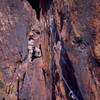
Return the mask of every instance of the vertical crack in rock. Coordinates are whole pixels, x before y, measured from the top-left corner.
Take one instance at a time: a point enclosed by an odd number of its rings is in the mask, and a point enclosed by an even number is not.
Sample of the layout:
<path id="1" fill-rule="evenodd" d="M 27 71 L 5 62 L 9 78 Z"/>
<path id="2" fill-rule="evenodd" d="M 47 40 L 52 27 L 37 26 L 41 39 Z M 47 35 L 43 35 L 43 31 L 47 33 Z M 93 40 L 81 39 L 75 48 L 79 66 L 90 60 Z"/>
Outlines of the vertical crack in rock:
<path id="1" fill-rule="evenodd" d="M 24 72 L 22 79 L 22 83 L 21 90 L 23 87 L 26 74 L 26 72 Z"/>
<path id="2" fill-rule="evenodd" d="M 20 86 L 19 88 L 19 78 L 17 81 L 17 100 L 20 100 L 19 92 L 20 94 L 19 90 Z"/>
<path id="3" fill-rule="evenodd" d="M 75 77 L 75 74 L 74 74 L 74 69 L 71 62 L 70 61 L 67 55 L 66 50 L 64 50 L 64 48 L 62 48 L 62 50 L 61 50 L 61 60 L 60 62 L 62 67 L 63 76 L 65 77 L 65 79 L 67 82 L 68 85 L 69 85 L 70 88 L 70 90 L 68 89 L 69 92 L 70 94 L 70 91 L 73 91 L 78 99 L 78 100 L 84 100 L 82 99 L 82 96 L 80 92 L 78 85 L 77 85 L 77 81 Z M 67 87 L 68 88 L 68 87 Z M 70 96 L 71 96 L 71 95 Z"/>

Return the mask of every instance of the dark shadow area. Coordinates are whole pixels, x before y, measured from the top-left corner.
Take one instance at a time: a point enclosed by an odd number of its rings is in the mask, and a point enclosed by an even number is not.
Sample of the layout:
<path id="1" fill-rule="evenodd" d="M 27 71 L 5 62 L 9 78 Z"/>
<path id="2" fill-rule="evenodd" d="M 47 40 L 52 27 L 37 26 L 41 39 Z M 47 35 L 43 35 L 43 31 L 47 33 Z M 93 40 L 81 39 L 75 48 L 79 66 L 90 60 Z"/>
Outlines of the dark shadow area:
<path id="1" fill-rule="evenodd" d="M 73 69 L 73 66 L 70 60 L 69 60 L 66 50 L 64 49 L 64 45 L 62 40 L 62 50 L 61 50 L 61 58 L 60 58 L 60 64 L 62 69 L 62 73 L 68 84 L 68 83 L 72 91 L 72 89 L 76 96 L 77 96 L 78 100 L 83 100 L 81 93 L 81 94 L 77 84 L 77 81 L 74 74 L 74 69 Z M 65 85 L 65 88 L 66 88 L 66 93 L 70 91 L 68 90 L 67 86 Z M 67 95 L 67 94 L 66 95 Z"/>
<path id="2" fill-rule="evenodd" d="M 52 79 L 51 77 L 52 85 L 52 100 L 56 100 L 55 87 L 56 82 L 55 81 L 55 73 L 54 75 L 56 68 L 54 61 L 54 56 L 52 59 L 51 69 L 51 73 Z M 53 53 L 53 52 L 52 51 L 52 53 Z"/>
<path id="3" fill-rule="evenodd" d="M 95 66 L 100 66 L 100 61 L 93 57 L 90 57 L 90 63 L 91 63 Z"/>
<path id="4" fill-rule="evenodd" d="M 35 56 L 35 52 L 33 47 L 32 57 L 31 60 L 32 61 L 38 57 Z"/>
<path id="5" fill-rule="evenodd" d="M 4 96 L 2 100 L 5 100 L 5 98 Z"/>
<path id="6" fill-rule="evenodd" d="M 19 88 L 19 80 L 18 78 L 17 85 L 17 100 L 20 100 L 19 91 L 20 93 Z"/>
<path id="7" fill-rule="evenodd" d="M 41 11 L 40 6 L 40 0 L 26 0 L 29 2 L 33 9 L 35 9 L 37 16 L 38 21 L 40 18 L 40 9 Z"/>
<path id="8" fill-rule="evenodd" d="M 34 49 L 36 48 L 34 46 L 33 49 L 31 61 L 32 61 L 37 58 L 40 58 L 42 56 L 36 56 L 36 52 L 38 52 Z M 39 47 L 39 49 L 40 49 L 40 48 Z"/>
<path id="9" fill-rule="evenodd" d="M 46 8 L 47 10 L 45 11 L 49 10 L 50 6 L 53 2 L 53 0 L 45 0 L 46 2 Z"/>
<path id="10" fill-rule="evenodd" d="M 71 21 L 69 9 L 67 5 L 63 6 L 63 8 L 59 11 L 58 12 L 58 13 L 60 17 L 60 22 L 61 22 L 60 26 L 60 30 L 61 32 L 64 24 L 65 19 L 66 21 L 66 25 L 68 34 L 69 32 L 70 34 L 72 29 L 71 22 Z"/>
<path id="11" fill-rule="evenodd" d="M 60 18 L 60 23 L 61 21 L 60 28 L 61 28 L 60 31 L 62 30 L 64 22 L 64 18 L 65 19 L 67 18 L 65 16 L 62 12 L 61 10 L 59 13 L 58 11 Z"/>
<path id="12" fill-rule="evenodd" d="M 52 5 L 53 0 L 40 0 L 40 8 L 42 9 L 42 13 L 44 14 L 49 10 L 51 3 Z"/>
<path id="13" fill-rule="evenodd" d="M 42 13 L 43 15 L 49 10 L 51 3 L 52 5 L 53 0 L 26 0 L 29 2 L 33 9 L 35 9 L 37 16 L 38 21 L 40 18 L 40 12 L 42 9 Z"/>
<path id="14" fill-rule="evenodd" d="M 61 21 L 60 27 L 61 27 L 60 31 L 61 31 L 63 27 L 64 21 L 65 20 L 69 17 L 68 6 L 64 6 L 61 11 L 58 11 L 58 13 L 60 17 L 60 23 Z"/>

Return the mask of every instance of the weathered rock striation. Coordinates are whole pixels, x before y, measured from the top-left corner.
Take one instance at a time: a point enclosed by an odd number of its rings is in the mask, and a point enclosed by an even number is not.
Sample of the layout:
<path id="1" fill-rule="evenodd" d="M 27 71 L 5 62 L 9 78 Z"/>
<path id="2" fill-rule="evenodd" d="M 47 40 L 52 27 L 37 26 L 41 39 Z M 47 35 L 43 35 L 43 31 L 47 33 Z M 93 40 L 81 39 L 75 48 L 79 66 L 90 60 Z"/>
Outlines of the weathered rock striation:
<path id="1" fill-rule="evenodd" d="M 100 96 L 100 33 L 100 14 L 99 16 L 100 8 L 100 4 L 99 0 L 0 0 L 0 100 L 99 100 Z"/>

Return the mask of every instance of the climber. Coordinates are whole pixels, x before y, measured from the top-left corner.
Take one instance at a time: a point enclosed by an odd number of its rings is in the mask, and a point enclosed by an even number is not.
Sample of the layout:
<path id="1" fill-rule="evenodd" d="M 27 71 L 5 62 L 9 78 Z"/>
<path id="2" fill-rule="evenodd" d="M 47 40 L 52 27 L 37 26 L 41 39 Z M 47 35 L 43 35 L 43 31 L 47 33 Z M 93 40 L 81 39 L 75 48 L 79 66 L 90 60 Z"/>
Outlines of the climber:
<path id="1" fill-rule="evenodd" d="M 54 47 L 52 48 L 54 48 L 55 60 L 57 66 L 60 66 L 59 61 L 60 61 L 60 57 L 61 49 L 62 48 L 61 45 L 61 41 L 58 41 L 56 45 L 56 43 L 54 43 Z M 61 70 L 60 67 L 57 69 Z"/>
<path id="2" fill-rule="evenodd" d="M 36 46 L 35 45 L 35 39 L 33 39 L 33 33 L 31 33 L 28 40 L 28 53 L 29 51 L 28 58 L 29 62 L 33 61 L 33 59 L 41 57 L 41 48 Z M 37 39 L 37 38 L 36 37 L 36 39 Z M 39 44 L 39 46 L 40 46 L 40 45 Z"/>
<path id="3" fill-rule="evenodd" d="M 37 57 L 41 57 L 41 52 L 40 48 L 36 47 L 34 47 L 35 55 Z"/>
<path id="4" fill-rule="evenodd" d="M 29 55 L 28 53 L 28 59 L 30 63 L 31 61 L 33 50 L 34 40 L 33 39 L 29 39 L 31 40 L 28 40 L 28 51 Z"/>
<path id="5" fill-rule="evenodd" d="M 32 57 L 31 61 L 32 61 L 37 58 L 40 58 L 41 56 L 41 49 L 38 47 L 33 47 Z"/>

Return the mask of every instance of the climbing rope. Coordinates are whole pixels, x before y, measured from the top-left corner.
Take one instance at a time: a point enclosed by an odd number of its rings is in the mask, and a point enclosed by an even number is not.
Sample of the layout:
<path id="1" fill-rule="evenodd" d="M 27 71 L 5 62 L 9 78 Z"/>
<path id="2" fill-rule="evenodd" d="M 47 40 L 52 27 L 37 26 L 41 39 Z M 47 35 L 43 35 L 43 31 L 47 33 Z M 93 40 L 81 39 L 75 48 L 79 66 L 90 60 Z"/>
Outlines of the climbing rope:
<path id="1" fill-rule="evenodd" d="M 62 74 L 62 78 L 65 84 L 69 90 L 70 92 L 69 91 L 69 96 L 74 100 L 79 100 L 76 95 L 75 95 L 73 91 L 68 84 L 66 80 Z"/>

